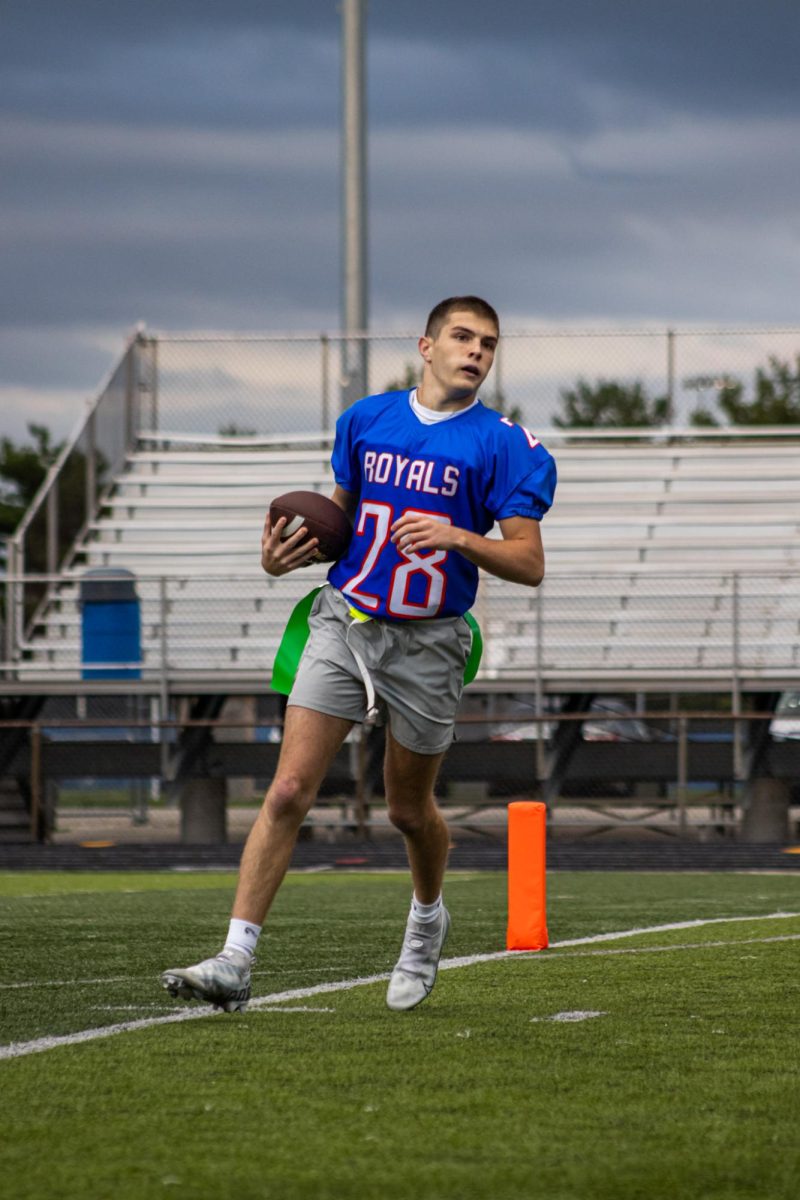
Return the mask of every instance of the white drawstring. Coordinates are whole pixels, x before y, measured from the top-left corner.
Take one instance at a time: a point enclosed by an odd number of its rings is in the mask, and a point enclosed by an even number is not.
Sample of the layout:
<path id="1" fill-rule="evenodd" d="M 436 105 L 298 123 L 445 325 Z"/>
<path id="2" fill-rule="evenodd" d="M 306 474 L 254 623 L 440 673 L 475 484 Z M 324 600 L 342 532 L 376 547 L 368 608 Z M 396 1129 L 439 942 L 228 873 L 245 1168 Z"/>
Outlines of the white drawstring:
<path id="1" fill-rule="evenodd" d="M 362 656 L 350 641 L 350 634 L 354 627 L 362 624 L 371 619 L 365 615 L 360 615 L 351 619 L 346 634 L 346 643 L 351 652 L 361 675 L 366 690 L 367 710 L 363 723 L 365 727 L 371 727 L 378 718 L 379 713 L 376 701 L 375 689 L 369 672 Z"/>
<path id="2" fill-rule="evenodd" d="M 363 723 L 365 727 L 371 727 L 379 716 L 374 685 L 363 657 L 350 641 L 350 634 L 354 627 L 365 624 L 373 619 L 368 616 L 350 607 L 351 620 L 346 633 L 346 642 L 356 663 L 364 683 L 367 695 L 367 712 Z M 415 706 L 406 698 L 404 702 L 407 707 L 428 721 L 446 726 L 451 725 L 451 720 L 447 718 L 441 718 L 425 711 Z M 358 616 L 352 616 L 353 612 L 358 612 Z"/>

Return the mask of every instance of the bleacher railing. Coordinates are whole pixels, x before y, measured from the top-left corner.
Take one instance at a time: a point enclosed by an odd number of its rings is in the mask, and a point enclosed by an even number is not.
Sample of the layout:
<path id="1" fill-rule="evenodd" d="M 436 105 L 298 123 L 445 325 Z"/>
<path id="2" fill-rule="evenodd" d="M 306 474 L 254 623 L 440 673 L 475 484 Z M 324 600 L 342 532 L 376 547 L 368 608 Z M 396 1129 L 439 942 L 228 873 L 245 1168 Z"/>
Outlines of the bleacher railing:
<path id="1" fill-rule="evenodd" d="M 82 537 L 122 465 L 143 420 L 152 421 L 153 374 L 154 349 L 149 339 L 136 331 L 85 410 L 43 482 L 7 547 L 8 574 L 40 575 L 40 580 L 26 588 L 22 599 L 12 593 L 6 608 L 6 658 L 10 658 L 47 596 L 45 575 L 51 576 L 68 565 Z"/>

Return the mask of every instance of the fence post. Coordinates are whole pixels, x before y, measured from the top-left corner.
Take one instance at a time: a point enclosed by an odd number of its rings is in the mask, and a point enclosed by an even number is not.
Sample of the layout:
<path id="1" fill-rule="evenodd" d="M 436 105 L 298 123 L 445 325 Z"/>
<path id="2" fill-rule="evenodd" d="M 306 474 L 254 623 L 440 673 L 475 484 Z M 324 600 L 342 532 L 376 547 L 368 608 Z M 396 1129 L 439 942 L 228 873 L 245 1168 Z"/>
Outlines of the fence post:
<path id="1" fill-rule="evenodd" d="M 87 419 L 86 472 L 85 477 L 85 509 L 87 522 L 92 519 L 95 509 L 97 490 L 96 434 L 96 412 L 93 408 Z"/>
<path id="2" fill-rule="evenodd" d="M 6 543 L 5 613 L 4 638 L 4 661 L 9 664 L 14 661 L 16 621 L 16 589 L 18 585 L 16 581 L 16 569 L 17 546 L 16 541 L 12 538 L 7 538 Z"/>
<path id="3" fill-rule="evenodd" d="M 733 769 L 734 779 L 738 781 L 744 778 L 744 761 L 742 741 L 741 704 L 740 655 L 740 601 L 739 572 L 734 571 L 732 577 L 732 697 L 733 723 Z"/>
<path id="4" fill-rule="evenodd" d="M 321 427 L 323 432 L 327 432 L 329 428 L 330 416 L 330 340 L 328 334 L 322 333 L 320 337 L 321 347 L 321 384 L 322 420 Z"/>
<path id="5" fill-rule="evenodd" d="M 138 341 L 132 340 L 126 354 L 125 369 L 124 432 L 125 446 L 126 450 L 130 448 L 133 442 L 134 420 L 134 408 L 136 396 L 136 357 L 135 348 Z"/>
<path id="6" fill-rule="evenodd" d="M 167 578 L 162 575 L 159 579 L 159 627 L 160 631 L 159 650 L 159 709 L 160 725 L 159 729 L 160 747 L 160 768 L 162 785 L 167 782 L 169 770 L 169 749 L 167 741 L 165 723 L 169 717 L 168 647 L 167 621 L 168 611 Z"/>
<path id="7" fill-rule="evenodd" d="M 57 479 L 52 482 L 47 494 L 46 503 L 46 569 L 48 574 L 53 575 L 57 573 L 59 563 L 58 544 L 59 511 Z"/>
<path id="8" fill-rule="evenodd" d="M 686 795 L 688 784 L 688 757 L 687 718 L 683 715 L 678 718 L 678 759 L 677 766 L 678 804 L 678 825 L 680 834 L 684 835 L 686 831 L 687 820 L 686 807 Z"/>
<path id="9" fill-rule="evenodd" d="M 369 734 L 366 728 L 361 724 L 356 741 L 356 762 L 354 806 L 354 823 L 356 836 L 362 840 L 369 836 L 368 826 L 369 812 L 369 793 L 367 776 L 368 762 L 368 750 Z"/>
<path id="10" fill-rule="evenodd" d="M 16 662 L 21 658 L 21 646 L 24 634 L 25 582 L 24 578 L 25 560 L 24 543 L 22 538 L 15 538 L 11 541 L 13 570 L 11 574 L 15 576 L 15 581 L 12 591 L 12 610 L 9 615 L 10 633 L 12 652 L 12 660 Z"/>
<path id="11" fill-rule="evenodd" d="M 10 664 L 12 660 L 13 646 L 13 614 L 14 600 L 13 569 L 10 562 L 12 540 L 8 540 L 7 546 L 6 559 L 5 600 L 3 634 L 4 634 L 3 657 L 5 663 Z M 8 674 L 5 669 L 3 675 Z"/>
<path id="12" fill-rule="evenodd" d="M 502 411 L 507 411 L 503 402 L 504 399 L 502 391 L 502 354 L 501 343 L 497 342 L 493 364 L 494 370 L 494 400 L 495 406 L 502 409 Z"/>
<path id="13" fill-rule="evenodd" d="M 537 778 L 540 783 L 546 779 L 547 771 L 545 756 L 545 739 L 544 734 L 545 728 L 542 720 L 544 704 L 543 697 L 543 630 L 544 626 L 543 611 L 543 584 L 539 584 L 536 594 L 536 635 L 537 639 L 536 654 L 536 673 L 535 688 L 537 724 L 536 755 L 536 766 Z"/>
<path id="14" fill-rule="evenodd" d="M 31 803 L 30 812 L 30 830 L 31 840 L 37 842 L 41 840 L 41 814 L 42 808 L 41 797 L 42 785 L 41 762 L 41 726 L 36 723 L 31 726 L 30 732 L 31 740 L 31 759 L 30 782 Z"/>
<path id="15" fill-rule="evenodd" d="M 151 396 L 151 432 L 155 434 L 159 429 L 159 399 L 158 388 L 159 384 L 158 373 L 158 339 L 151 336 L 147 339 L 151 360 L 151 378 L 150 382 Z"/>
<path id="16" fill-rule="evenodd" d="M 675 331 L 672 329 L 667 329 L 667 385 L 668 411 L 667 424 L 671 426 L 675 425 L 675 409 L 674 405 L 675 397 Z"/>
<path id="17" fill-rule="evenodd" d="M 363 337 L 345 335 L 340 343 L 342 357 L 340 407 L 342 413 L 359 399 L 368 394 L 368 362 L 367 339 Z"/>

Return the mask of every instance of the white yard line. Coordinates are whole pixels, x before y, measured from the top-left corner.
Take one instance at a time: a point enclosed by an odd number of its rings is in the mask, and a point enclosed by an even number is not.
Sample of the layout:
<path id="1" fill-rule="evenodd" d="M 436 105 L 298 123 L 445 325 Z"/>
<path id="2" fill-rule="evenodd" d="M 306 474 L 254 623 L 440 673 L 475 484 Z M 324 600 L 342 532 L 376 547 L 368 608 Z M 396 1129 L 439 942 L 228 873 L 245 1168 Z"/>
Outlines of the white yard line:
<path id="1" fill-rule="evenodd" d="M 61 987 L 85 985 L 96 985 L 119 982 L 124 982 L 130 978 L 129 976 L 120 976 L 118 977 L 111 977 L 88 979 L 54 980 L 38 981 L 28 981 L 12 983 L 0 983 L 0 991 L 50 987 Z"/>
<path id="2" fill-rule="evenodd" d="M 697 928 L 717 924 L 799 917 L 800 913 L 788 912 L 775 912 L 777 913 L 746 916 L 695 919 L 679 922 L 594 935 L 582 938 L 564 940 L 550 945 L 549 949 L 559 949 L 600 943 L 635 936 Z M 543 953 L 540 951 L 500 951 L 495 953 L 476 956 L 467 956 L 445 960 L 440 963 L 440 969 L 453 968 L 472 965 L 473 963 L 505 959 Z"/>
<path id="3" fill-rule="evenodd" d="M 642 947 L 578 951 L 562 954 L 542 960 L 553 962 L 566 958 L 578 958 L 649 954 L 709 948 L 731 948 L 756 944 L 766 944 L 800 940 L 800 933 L 796 934 L 759 938 L 738 939 L 734 941 L 708 941 L 689 943 L 679 943 Z"/>
<path id="4" fill-rule="evenodd" d="M 582 1022 L 586 1020 L 602 1017 L 609 1014 L 607 1012 L 592 1010 L 578 1010 L 576 1011 L 567 1011 L 539 1017 L 540 1016 L 530 1018 L 531 1023 L 557 1022 L 564 1023 L 569 1023 Z"/>
<path id="5" fill-rule="evenodd" d="M 211 1005 L 180 1009 L 166 1016 L 150 1017 L 81 1031 L 61 1036 L 50 1036 L 0 1047 L 0 1060 L 18 1058 L 63 1046 L 69 1046 L 161 1025 L 220 1015 Z M 587 946 L 635 936 L 700 928 L 712 925 L 797 918 L 800 912 L 777 912 L 769 914 L 691 920 L 599 934 L 552 943 L 549 950 Z M 250 1001 L 249 1011 L 268 1010 L 285 1002 L 330 994 L 388 980 L 389 972 L 308 986 L 260 997 Z M 500 951 L 445 959 L 440 964 L 440 970 L 455 969 L 493 961 L 529 958 L 536 954 L 539 961 L 553 961 L 566 955 L 549 956 L 540 952 L 516 951 Z M 795 940 L 790 936 L 783 938 L 750 939 L 737 942 L 698 943 L 672 946 L 635 948 L 627 953 L 743 945 L 759 941 Z M 607 951 L 604 953 L 620 953 L 624 951 Z"/>

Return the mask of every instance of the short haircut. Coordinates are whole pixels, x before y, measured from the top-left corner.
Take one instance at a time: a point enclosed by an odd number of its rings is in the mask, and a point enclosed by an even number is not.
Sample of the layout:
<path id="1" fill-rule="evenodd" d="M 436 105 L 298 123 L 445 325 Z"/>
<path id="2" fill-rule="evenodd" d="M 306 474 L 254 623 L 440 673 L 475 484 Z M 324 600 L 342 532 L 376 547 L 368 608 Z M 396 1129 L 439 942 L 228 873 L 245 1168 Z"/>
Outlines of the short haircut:
<path id="1" fill-rule="evenodd" d="M 437 337 L 442 327 L 452 312 L 457 311 L 465 311 L 474 313 L 492 322 L 495 326 L 499 337 L 500 327 L 498 314 L 488 302 L 479 297 L 472 295 L 466 295 L 447 298 L 436 305 L 431 311 L 428 317 L 425 330 L 425 336 L 433 338 Z"/>

